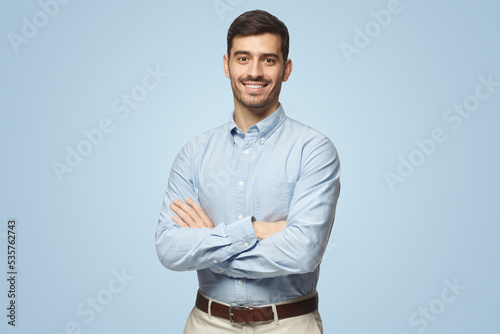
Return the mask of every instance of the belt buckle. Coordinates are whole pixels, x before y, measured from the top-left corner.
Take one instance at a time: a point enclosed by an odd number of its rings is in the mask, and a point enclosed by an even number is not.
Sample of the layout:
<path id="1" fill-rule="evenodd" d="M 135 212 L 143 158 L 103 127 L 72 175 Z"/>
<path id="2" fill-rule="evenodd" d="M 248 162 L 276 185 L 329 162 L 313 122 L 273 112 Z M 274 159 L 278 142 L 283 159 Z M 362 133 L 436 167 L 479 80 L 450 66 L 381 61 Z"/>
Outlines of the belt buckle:
<path id="1" fill-rule="evenodd" d="M 234 321 L 233 316 L 233 312 L 232 314 L 233 309 L 240 310 L 248 310 L 253 312 L 254 308 L 252 307 L 247 307 L 249 308 L 243 307 L 241 307 L 229 306 L 229 319 L 231 323 L 235 323 L 237 321 Z M 249 323 L 253 323 L 253 319 L 254 315 L 252 313 L 252 321 L 248 322 Z M 243 323 L 245 323 L 244 321 Z"/>

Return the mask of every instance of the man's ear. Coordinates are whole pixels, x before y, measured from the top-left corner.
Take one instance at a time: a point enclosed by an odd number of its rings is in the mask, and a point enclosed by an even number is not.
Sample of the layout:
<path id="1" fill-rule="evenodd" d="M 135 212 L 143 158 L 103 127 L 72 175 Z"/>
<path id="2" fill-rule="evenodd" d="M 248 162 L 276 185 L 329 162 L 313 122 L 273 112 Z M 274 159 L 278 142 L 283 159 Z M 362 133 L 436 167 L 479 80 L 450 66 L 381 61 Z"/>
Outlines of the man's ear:
<path id="1" fill-rule="evenodd" d="M 228 78 L 230 78 L 229 65 L 229 59 L 227 55 L 224 55 L 223 58 L 223 63 L 225 75 Z"/>
<path id="2" fill-rule="evenodd" d="M 291 74 L 293 67 L 293 65 L 291 59 L 287 59 L 286 63 L 285 64 L 285 69 L 284 69 L 282 81 L 285 82 L 287 81 Z"/>

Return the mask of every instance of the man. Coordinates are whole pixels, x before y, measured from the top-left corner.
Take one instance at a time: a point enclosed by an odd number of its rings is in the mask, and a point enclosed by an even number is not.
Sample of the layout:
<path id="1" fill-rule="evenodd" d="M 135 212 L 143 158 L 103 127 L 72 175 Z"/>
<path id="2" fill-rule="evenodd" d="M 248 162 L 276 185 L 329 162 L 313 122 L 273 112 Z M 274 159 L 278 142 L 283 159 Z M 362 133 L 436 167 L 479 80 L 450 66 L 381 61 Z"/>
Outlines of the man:
<path id="1" fill-rule="evenodd" d="M 228 48 L 223 60 L 225 74 L 230 80 L 234 98 L 234 109 L 229 122 L 194 138 L 183 147 L 173 164 L 156 234 L 156 244 L 158 256 L 163 265 L 172 270 L 198 270 L 199 289 L 195 305 L 187 320 L 184 333 L 323 333 L 316 290 L 319 273 L 319 266 L 330 235 L 340 189 L 338 156 L 334 146 L 328 138 L 309 127 L 287 117 L 279 101 L 282 82 L 287 81 L 292 71 L 292 61 L 288 59 L 289 39 L 287 28 L 279 19 L 264 11 L 257 10 L 243 13 L 230 26 L 227 37 Z"/>

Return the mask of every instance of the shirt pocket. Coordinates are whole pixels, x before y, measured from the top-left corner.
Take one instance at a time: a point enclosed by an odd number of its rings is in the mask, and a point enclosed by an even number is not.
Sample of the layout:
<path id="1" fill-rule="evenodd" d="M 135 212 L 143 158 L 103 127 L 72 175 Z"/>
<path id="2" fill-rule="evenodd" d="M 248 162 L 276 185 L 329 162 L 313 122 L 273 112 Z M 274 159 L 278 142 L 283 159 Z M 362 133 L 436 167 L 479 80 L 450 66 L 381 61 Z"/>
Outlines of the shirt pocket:
<path id="1" fill-rule="evenodd" d="M 280 182 L 274 181 L 262 180 L 257 183 L 256 194 L 257 212 L 256 219 L 261 221 L 274 222 L 287 219 L 290 203 L 293 193 L 294 187 L 294 183 L 290 182 Z"/>

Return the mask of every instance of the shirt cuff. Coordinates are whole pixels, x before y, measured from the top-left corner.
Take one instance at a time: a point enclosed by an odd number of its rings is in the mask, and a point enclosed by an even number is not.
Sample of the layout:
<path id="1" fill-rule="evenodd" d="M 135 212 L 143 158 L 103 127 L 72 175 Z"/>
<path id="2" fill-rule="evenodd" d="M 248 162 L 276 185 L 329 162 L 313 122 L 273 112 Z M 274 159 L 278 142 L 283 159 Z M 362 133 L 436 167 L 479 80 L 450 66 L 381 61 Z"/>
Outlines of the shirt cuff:
<path id="1" fill-rule="evenodd" d="M 247 216 L 227 226 L 228 234 L 230 236 L 232 244 L 238 248 L 235 253 L 239 253 L 251 247 L 256 243 L 257 239 L 254 228 L 252 223 L 256 220 L 253 216 Z"/>
<path id="2" fill-rule="evenodd" d="M 252 222 L 256 220 L 254 216 L 247 216 L 228 225 L 226 225 L 227 235 L 230 237 L 231 245 L 223 259 L 213 259 L 211 267 L 212 271 L 220 273 L 224 273 L 225 269 L 223 262 L 228 259 L 236 255 L 252 248 L 258 240 L 254 231 Z"/>

